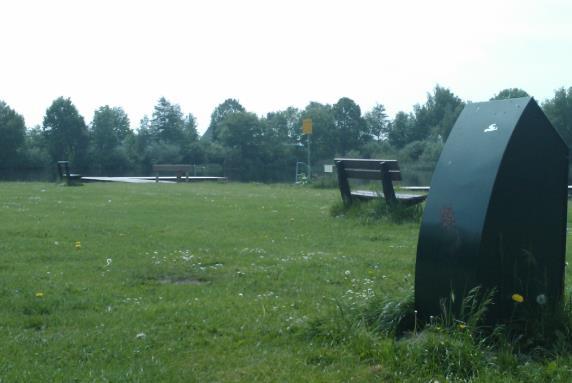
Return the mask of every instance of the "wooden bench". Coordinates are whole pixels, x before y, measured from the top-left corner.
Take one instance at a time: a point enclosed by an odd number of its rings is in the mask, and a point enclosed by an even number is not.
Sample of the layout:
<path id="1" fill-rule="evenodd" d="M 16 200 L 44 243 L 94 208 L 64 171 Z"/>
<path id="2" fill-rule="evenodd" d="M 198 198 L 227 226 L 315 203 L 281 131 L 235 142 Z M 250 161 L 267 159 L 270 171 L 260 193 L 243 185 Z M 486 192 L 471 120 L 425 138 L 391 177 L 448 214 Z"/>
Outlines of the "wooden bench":
<path id="1" fill-rule="evenodd" d="M 79 174 L 72 174 L 70 171 L 69 161 L 57 161 L 57 167 L 60 181 L 64 181 L 65 180 L 67 185 L 77 184 L 81 183 L 82 176 Z"/>
<path id="2" fill-rule="evenodd" d="M 366 200 L 377 198 L 385 198 L 387 204 L 391 204 L 400 203 L 406 205 L 413 205 L 423 202 L 427 197 L 427 195 L 421 195 L 400 193 L 396 193 L 394 189 L 393 181 L 401 181 L 401 174 L 397 160 L 367 159 L 356 159 L 336 158 L 335 161 L 338 177 L 338 182 L 343 202 L 347 205 L 351 204 L 354 199 Z M 350 179 L 381 180 L 382 192 L 362 190 L 351 191 L 349 180 Z"/>
<path id="3" fill-rule="evenodd" d="M 188 182 L 189 180 L 189 174 L 193 169 L 193 165 L 185 164 L 154 164 L 153 167 L 153 171 L 155 174 L 155 181 L 159 183 L 159 172 L 175 172 L 176 174 L 177 182 L 181 182 L 183 175 L 185 175 L 185 181 Z"/>

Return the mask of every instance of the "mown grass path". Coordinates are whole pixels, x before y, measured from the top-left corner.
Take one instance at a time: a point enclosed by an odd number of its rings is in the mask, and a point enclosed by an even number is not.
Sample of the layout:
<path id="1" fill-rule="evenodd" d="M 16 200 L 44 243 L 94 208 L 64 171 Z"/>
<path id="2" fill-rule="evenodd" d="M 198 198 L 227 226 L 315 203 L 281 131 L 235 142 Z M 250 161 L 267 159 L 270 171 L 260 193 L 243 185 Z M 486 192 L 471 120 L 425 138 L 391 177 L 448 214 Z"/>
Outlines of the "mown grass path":
<path id="1" fill-rule="evenodd" d="M 219 382 L 287 381 L 292 382 L 379 381 L 383 363 L 363 357 L 352 348 L 323 344 L 298 335 L 309 319 L 327 315 L 338 300 L 359 300 L 376 293 L 404 294 L 412 288 L 418 224 L 395 225 L 387 223 L 363 224 L 353 220 L 331 217 L 329 209 L 339 198 L 338 190 L 322 190 L 282 185 L 232 184 L 87 184 L 79 188 L 41 183 L 1 183 L 0 188 L 0 382 L 97 381 L 132 382 Z"/>

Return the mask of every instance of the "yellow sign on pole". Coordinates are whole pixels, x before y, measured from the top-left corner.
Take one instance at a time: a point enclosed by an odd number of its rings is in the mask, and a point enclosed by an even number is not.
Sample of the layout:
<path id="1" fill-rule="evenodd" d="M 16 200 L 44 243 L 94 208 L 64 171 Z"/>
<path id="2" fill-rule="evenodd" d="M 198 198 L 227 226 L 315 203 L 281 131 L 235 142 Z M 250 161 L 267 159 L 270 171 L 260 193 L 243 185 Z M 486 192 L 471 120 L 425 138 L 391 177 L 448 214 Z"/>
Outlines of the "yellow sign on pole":
<path id="1" fill-rule="evenodd" d="M 304 119 L 303 122 L 303 134 L 306 135 L 312 134 L 312 119 Z"/>

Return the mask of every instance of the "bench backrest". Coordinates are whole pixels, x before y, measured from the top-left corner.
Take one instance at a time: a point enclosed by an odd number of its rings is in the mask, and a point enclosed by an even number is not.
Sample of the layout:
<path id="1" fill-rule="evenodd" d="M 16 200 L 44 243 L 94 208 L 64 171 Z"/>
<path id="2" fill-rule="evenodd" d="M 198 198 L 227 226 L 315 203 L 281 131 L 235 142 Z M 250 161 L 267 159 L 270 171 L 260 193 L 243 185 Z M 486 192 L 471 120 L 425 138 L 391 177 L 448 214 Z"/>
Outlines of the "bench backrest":
<path id="1" fill-rule="evenodd" d="M 189 172 L 193 170 L 193 165 L 185 164 L 155 164 L 157 165 L 153 165 L 153 170 L 154 172 L 163 171 L 182 171 Z"/>
<path id="2" fill-rule="evenodd" d="M 336 165 L 342 164 L 347 178 L 378 180 L 382 180 L 383 175 L 381 171 L 382 164 L 384 164 L 388 170 L 391 177 L 392 181 L 398 181 L 402 180 L 399 165 L 397 160 L 367 159 L 354 159 L 336 158 L 335 161 Z"/>

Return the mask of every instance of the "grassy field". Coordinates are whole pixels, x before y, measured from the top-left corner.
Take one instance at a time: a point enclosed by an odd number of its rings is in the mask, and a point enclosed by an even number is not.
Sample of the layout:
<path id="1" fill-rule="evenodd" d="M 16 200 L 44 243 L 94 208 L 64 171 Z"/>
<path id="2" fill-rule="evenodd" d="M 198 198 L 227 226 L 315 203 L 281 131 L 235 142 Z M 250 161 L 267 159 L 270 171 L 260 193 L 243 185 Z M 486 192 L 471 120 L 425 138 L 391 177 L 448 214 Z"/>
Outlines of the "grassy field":
<path id="1" fill-rule="evenodd" d="M 365 222 L 361 219 L 330 215 L 331 207 L 339 201 L 338 191 L 281 185 L 229 184 L 88 184 L 77 188 L 44 183 L 1 183 L 0 196 L 0 382 L 338 382 L 463 380 L 486 381 L 571 381 L 572 359 L 565 352 L 541 357 L 516 354 L 511 349 L 492 349 L 467 333 L 442 333 L 427 331 L 398 340 L 356 322 L 352 313 L 383 297 L 404 298 L 412 293 L 418 223 Z"/>

